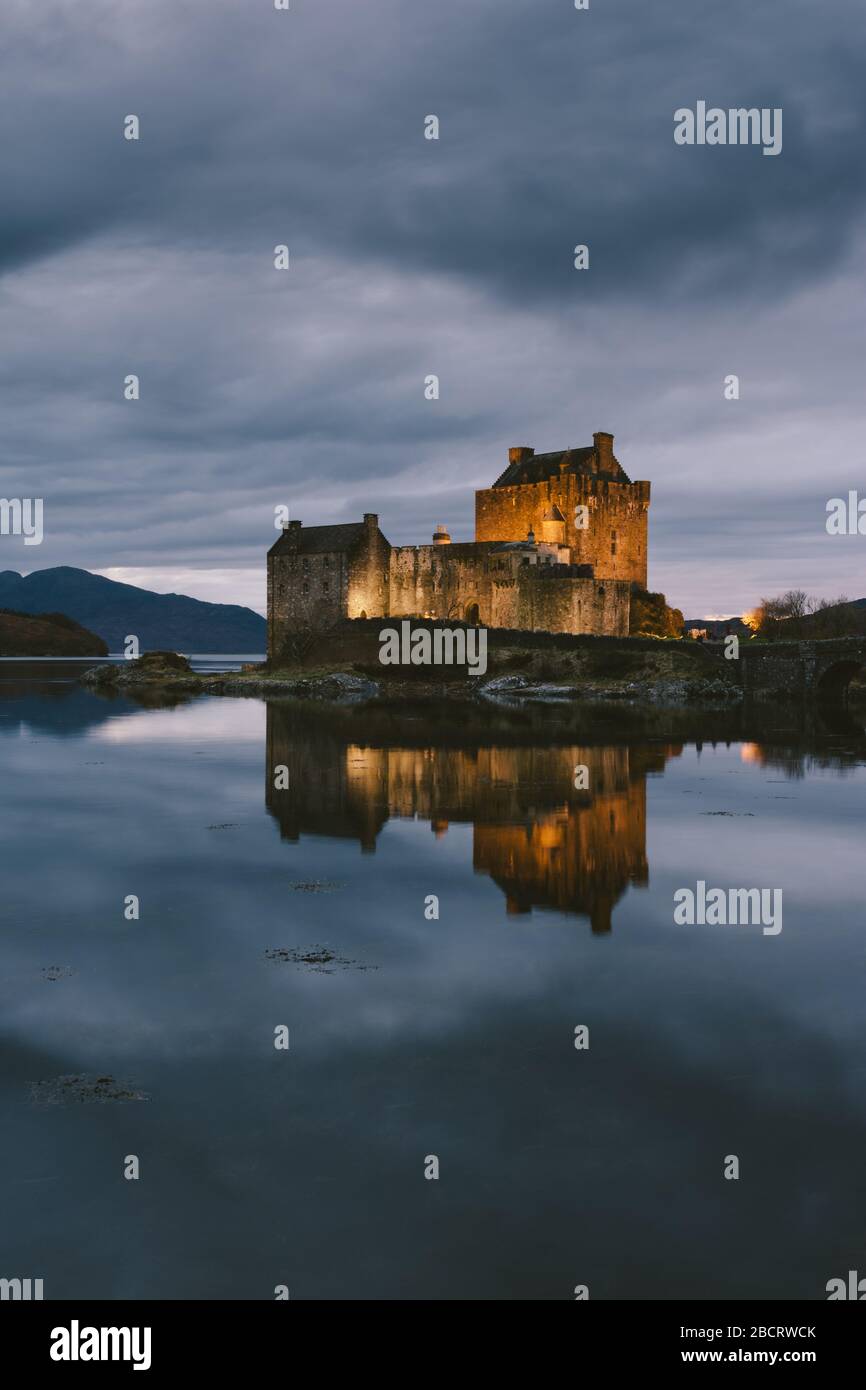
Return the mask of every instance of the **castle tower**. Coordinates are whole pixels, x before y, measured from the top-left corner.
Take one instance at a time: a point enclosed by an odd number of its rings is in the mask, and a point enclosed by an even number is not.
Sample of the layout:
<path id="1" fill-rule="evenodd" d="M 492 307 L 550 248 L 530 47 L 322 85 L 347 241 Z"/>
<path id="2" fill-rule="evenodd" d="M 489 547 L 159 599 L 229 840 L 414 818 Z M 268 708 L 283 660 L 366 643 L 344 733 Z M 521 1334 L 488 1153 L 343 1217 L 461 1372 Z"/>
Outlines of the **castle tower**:
<path id="1" fill-rule="evenodd" d="M 476 491 L 476 541 L 522 541 L 530 529 L 543 541 L 567 547 L 571 564 L 591 564 L 596 578 L 636 582 L 645 589 L 647 581 L 647 549 L 650 482 L 632 482 L 613 453 L 613 434 L 596 432 L 592 445 L 537 455 L 531 446 L 510 447 L 508 466 L 491 488 Z"/>

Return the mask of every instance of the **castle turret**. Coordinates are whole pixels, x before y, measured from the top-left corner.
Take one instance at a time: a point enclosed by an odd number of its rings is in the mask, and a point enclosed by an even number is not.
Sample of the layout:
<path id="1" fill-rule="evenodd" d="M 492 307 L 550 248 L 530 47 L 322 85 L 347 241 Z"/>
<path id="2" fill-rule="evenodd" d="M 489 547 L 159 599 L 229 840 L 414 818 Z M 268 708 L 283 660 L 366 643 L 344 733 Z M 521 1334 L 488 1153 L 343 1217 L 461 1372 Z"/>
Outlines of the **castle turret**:
<path id="1" fill-rule="evenodd" d="M 564 518 L 560 510 L 552 505 L 545 510 L 542 520 L 542 539 L 546 542 L 559 545 L 564 545 L 565 539 L 565 525 Z"/>

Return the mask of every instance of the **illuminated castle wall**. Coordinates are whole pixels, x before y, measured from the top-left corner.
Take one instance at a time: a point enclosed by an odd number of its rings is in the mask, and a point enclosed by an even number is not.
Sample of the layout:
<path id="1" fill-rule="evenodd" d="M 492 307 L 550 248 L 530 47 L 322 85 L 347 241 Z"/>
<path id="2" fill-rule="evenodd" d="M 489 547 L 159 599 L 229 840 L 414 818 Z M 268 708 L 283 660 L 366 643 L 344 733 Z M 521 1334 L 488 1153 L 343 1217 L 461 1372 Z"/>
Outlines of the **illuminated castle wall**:
<path id="1" fill-rule="evenodd" d="M 592 446 L 539 455 L 523 446 L 509 450 L 509 465 L 492 487 L 476 492 L 476 537 L 474 542 L 452 544 L 446 528 L 439 526 L 430 545 L 393 547 L 379 528 L 377 514 L 366 513 L 362 522 L 310 527 L 291 520 L 268 554 L 268 648 L 271 659 L 279 656 L 288 638 L 300 632 L 326 630 L 343 618 L 422 617 L 458 620 L 487 627 L 620 636 L 628 635 L 631 584 L 646 586 L 649 482 L 632 483 L 613 454 L 613 436 L 597 432 Z"/>

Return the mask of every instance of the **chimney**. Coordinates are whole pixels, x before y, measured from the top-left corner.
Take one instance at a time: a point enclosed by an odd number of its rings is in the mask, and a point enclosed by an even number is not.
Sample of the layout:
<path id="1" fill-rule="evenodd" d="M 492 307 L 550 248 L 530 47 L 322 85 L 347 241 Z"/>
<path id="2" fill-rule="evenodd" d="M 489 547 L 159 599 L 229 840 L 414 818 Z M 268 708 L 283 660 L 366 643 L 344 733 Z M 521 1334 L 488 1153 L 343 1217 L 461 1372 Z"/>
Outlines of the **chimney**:
<path id="1" fill-rule="evenodd" d="M 534 456 L 534 448 L 527 446 L 515 446 L 508 448 L 509 464 L 522 463 L 527 461 Z"/>
<path id="2" fill-rule="evenodd" d="M 611 470 L 613 466 L 613 449 L 614 435 L 604 432 L 598 432 L 593 435 L 594 445 L 599 465 L 602 470 Z"/>
<path id="3" fill-rule="evenodd" d="M 378 530 L 379 519 L 378 514 L 372 513 L 365 513 L 363 519 L 364 525 L 368 532 L 374 532 Z"/>
<path id="4" fill-rule="evenodd" d="M 283 524 L 283 532 L 292 531 L 297 531 L 301 529 L 303 523 L 299 520 L 290 520 Z"/>
<path id="5" fill-rule="evenodd" d="M 451 543 L 451 538 L 446 526 L 441 524 L 436 526 L 436 529 L 432 539 L 434 545 L 446 545 Z"/>

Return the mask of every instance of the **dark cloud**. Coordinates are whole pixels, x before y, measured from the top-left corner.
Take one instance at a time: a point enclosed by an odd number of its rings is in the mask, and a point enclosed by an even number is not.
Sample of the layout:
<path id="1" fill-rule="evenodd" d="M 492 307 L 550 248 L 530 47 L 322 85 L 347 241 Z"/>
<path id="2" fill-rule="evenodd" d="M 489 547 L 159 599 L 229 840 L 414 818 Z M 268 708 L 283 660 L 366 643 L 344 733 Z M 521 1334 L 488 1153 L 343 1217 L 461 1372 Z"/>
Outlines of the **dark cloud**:
<path id="1" fill-rule="evenodd" d="M 509 442 L 548 448 L 585 442 L 595 428 L 613 429 L 625 468 L 654 482 L 652 580 L 691 610 L 739 608 L 762 590 L 789 587 L 804 568 L 820 592 L 866 591 L 856 550 L 823 535 L 825 498 L 863 481 L 860 407 L 863 199 L 865 12 L 852 0 L 828 9 L 806 0 L 603 4 L 576 13 L 567 0 L 406 1 L 296 0 L 287 14 L 253 3 L 107 3 L 9 7 L 0 77 L 4 201 L 0 247 L 2 494 L 45 496 L 47 539 L 39 550 L 0 537 L 0 567 L 250 568 L 260 563 L 278 502 L 309 521 L 343 519 L 375 508 L 392 540 L 424 540 L 440 519 L 459 537 L 472 534 L 472 489 L 496 477 Z M 721 106 L 783 107 L 784 152 L 674 146 L 673 111 L 702 99 Z M 721 383 L 729 371 L 741 375 L 741 401 L 724 402 Z M 274 244 L 290 244 L 292 271 L 272 269 Z M 126 373 L 141 375 L 142 400 L 122 401 Z M 575 243 L 590 245 L 590 273 L 571 268 Z M 123 116 L 141 117 L 141 141 L 122 140 Z M 441 401 L 423 400 L 426 374 L 442 377 Z M 422 139 L 425 115 L 441 118 L 440 141 Z"/>
<path id="2" fill-rule="evenodd" d="M 769 294 L 821 273 L 849 244 L 866 192 L 856 175 L 866 101 L 860 67 L 866 17 L 855 0 L 828 11 L 810 0 L 718 5 L 630 1 L 578 14 L 562 0 L 487 0 L 467 11 L 463 0 L 306 3 L 298 0 L 289 14 L 209 0 L 180 8 L 159 0 L 153 6 L 106 5 L 102 26 L 80 8 L 63 10 L 62 43 L 40 45 L 35 37 L 55 20 L 29 7 L 10 29 L 4 102 L 5 128 L 17 127 L 22 138 L 6 152 L 6 185 L 17 189 L 4 245 L 12 265 L 111 228 L 236 250 L 270 245 L 278 234 L 302 251 L 467 276 L 513 299 L 657 294 L 661 283 L 694 297 L 726 295 L 735 277 L 742 292 Z M 784 150 L 778 159 L 765 159 L 758 150 L 678 148 L 673 143 L 673 111 L 700 98 L 712 105 L 784 107 Z M 591 244 L 594 273 L 576 284 L 570 251 L 576 239 Z M 134 145 L 120 139 L 122 117 L 131 110 L 142 119 L 142 139 Z M 422 120 L 431 111 L 442 120 L 441 140 L 422 140 Z"/>

